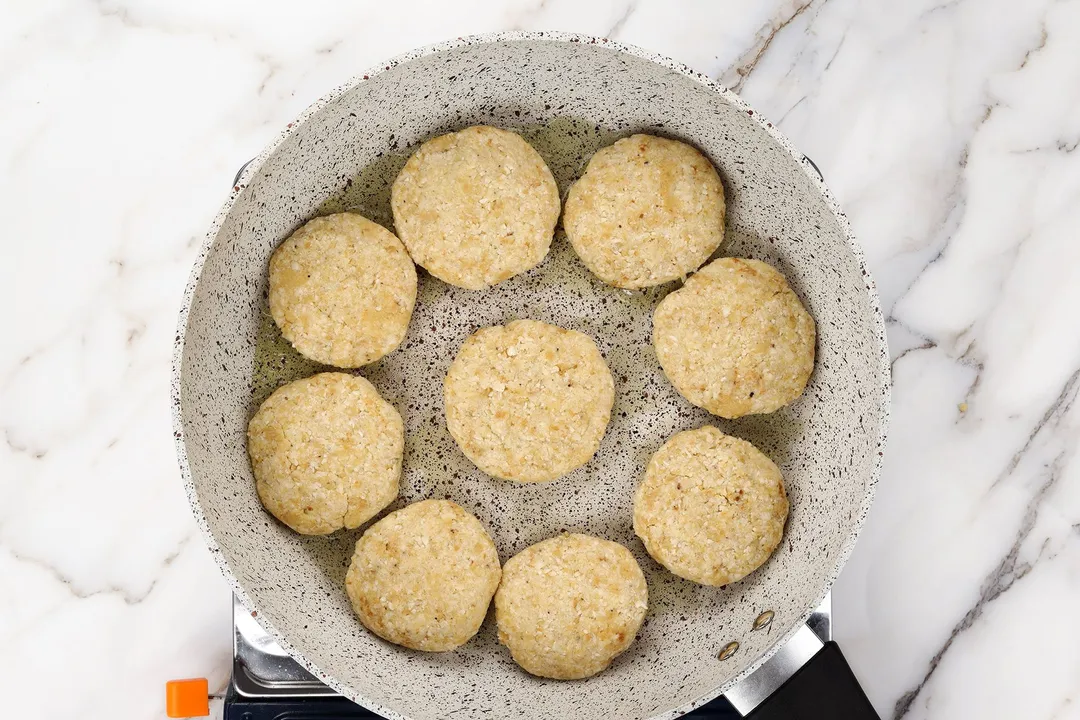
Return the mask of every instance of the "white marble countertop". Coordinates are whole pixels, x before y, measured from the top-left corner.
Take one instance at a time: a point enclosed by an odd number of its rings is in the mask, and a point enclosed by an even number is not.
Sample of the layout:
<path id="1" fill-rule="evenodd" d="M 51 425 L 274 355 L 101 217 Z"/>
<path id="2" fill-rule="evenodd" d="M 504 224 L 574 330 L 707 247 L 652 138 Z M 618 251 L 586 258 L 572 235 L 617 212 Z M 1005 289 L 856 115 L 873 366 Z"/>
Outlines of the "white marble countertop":
<path id="1" fill-rule="evenodd" d="M 886 467 L 871 519 L 834 593 L 835 628 L 842 647 L 883 718 L 1080 718 L 1080 467 L 1074 455 L 1080 432 L 1080 241 L 1080 2 L 1037 0 L 745 0 L 669 2 L 658 0 L 485 0 L 267 4 L 130 0 L 53 0 L 0 5 L 0 227 L 4 227 L 0 306 L 10 308 L 0 352 L 0 684 L 5 718 L 146 718 L 163 716 L 163 681 L 205 675 L 216 689 L 228 682 L 231 637 L 229 593 L 194 526 L 182 489 L 172 443 L 168 405 L 169 362 L 179 299 L 197 248 L 236 171 L 307 104 L 360 69 L 410 48 L 454 36 L 499 29 L 563 29 L 607 36 L 665 53 L 731 85 L 816 161 L 853 221 L 881 290 L 894 360 L 894 412 Z"/>

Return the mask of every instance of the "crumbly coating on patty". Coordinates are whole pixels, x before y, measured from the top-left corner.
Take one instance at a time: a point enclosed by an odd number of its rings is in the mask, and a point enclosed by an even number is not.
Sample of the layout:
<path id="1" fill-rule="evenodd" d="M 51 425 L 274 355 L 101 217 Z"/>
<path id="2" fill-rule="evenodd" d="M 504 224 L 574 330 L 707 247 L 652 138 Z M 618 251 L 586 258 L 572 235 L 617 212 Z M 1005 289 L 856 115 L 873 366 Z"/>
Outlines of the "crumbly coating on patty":
<path id="1" fill-rule="evenodd" d="M 404 443 L 403 423 L 396 409 L 380 397 L 375 388 L 364 378 L 342 373 L 323 373 L 279 387 L 260 407 L 248 424 L 248 450 L 260 500 L 273 515 L 300 534 L 318 535 L 360 526 L 397 498 Z"/>
<path id="2" fill-rule="evenodd" d="M 654 314 L 653 341 L 660 364 L 672 384 L 690 402 L 724 418 L 772 412 L 794 401 L 803 391 L 814 368 L 816 330 L 814 322 L 781 273 L 762 261 L 734 258 L 717 259 L 689 278 L 681 289 L 669 294 L 657 307 Z"/>
<path id="3" fill-rule="evenodd" d="M 789 507 L 781 474 L 776 465 L 748 442 L 726 435 L 712 426 L 677 433 L 667 441 L 649 461 L 644 479 L 635 492 L 633 524 L 650 555 L 674 574 L 705 585 L 720 586 L 741 579 L 764 563 L 781 541 Z"/>
<path id="4" fill-rule="evenodd" d="M 284 336 L 298 352 L 315 361 L 336 367 L 355 368 L 374 362 L 396 348 L 404 338 L 415 305 L 417 282 L 415 267 L 399 239 L 377 224 L 353 212 L 314 218 L 295 232 L 272 254 L 269 273 L 269 303 L 272 316 Z"/>
<path id="5" fill-rule="evenodd" d="M 479 630 L 501 577 L 498 554 L 490 536 L 480 521 L 456 504 L 446 500 L 425 500 L 391 513 L 368 529 L 357 543 L 346 579 L 346 589 L 354 610 L 365 627 L 387 641 L 418 650 L 437 652 L 451 650 L 465 643 Z"/>
<path id="6" fill-rule="evenodd" d="M 484 289 L 536 266 L 547 254 L 560 211 L 559 192 L 553 176 L 541 156 L 520 135 L 494 127 L 476 126 L 428 140 L 412 155 L 392 185 L 391 200 L 396 230 L 415 261 L 436 277 L 448 283 L 468 289 Z"/>
<path id="7" fill-rule="evenodd" d="M 586 463 L 596 452 L 607 427 L 614 399 L 614 382 L 608 366 L 592 339 L 585 334 L 532 320 L 518 320 L 503 326 L 486 327 L 466 339 L 449 369 L 443 386 L 448 429 L 467 457 L 486 473 L 515 482 L 546 482 L 562 476 Z"/>
<path id="8" fill-rule="evenodd" d="M 507 561 L 495 601 L 500 642 L 508 647 L 515 661 L 530 674 L 557 679 L 578 679 L 592 676 L 607 668 L 611 661 L 630 646 L 645 617 L 648 600 L 647 586 L 643 573 L 629 550 L 619 544 L 583 534 L 566 534 L 534 544 Z"/>
<path id="9" fill-rule="evenodd" d="M 584 264 L 604 282 L 622 288 L 641 288 L 664 283 L 683 277 L 697 269 L 723 242 L 726 205 L 722 183 L 710 161 L 696 149 L 685 143 L 649 135 L 633 135 L 598 151 L 589 162 L 584 175 L 571 187 L 566 202 L 563 223 L 567 235 Z"/>

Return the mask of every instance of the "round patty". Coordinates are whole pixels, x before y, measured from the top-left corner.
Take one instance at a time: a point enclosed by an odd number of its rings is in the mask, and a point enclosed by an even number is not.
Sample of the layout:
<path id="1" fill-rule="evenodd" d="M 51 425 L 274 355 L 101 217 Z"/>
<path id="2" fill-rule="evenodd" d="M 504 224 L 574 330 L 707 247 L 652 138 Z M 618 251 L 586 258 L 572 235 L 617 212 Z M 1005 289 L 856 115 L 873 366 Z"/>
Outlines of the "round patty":
<path id="1" fill-rule="evenodd" d="M 676 280 L 697 269 L 722 243 L 724 236 L 725 204 L 723 188 L 716 170 L 705 156 L 685 143 L 649 135 L 633 135 L 597 152 L 590 160 L 583 176 L 572 186 L 567 197 L 563 222 L 568 238 L 585 265 L 604 282 L 621 288 L 642 288 Z"/>
<path id="2" fill-rule="evenodd" d="M 532 268 L 546 256 L 560 211 L 559 193 L 554 178 L 541 156 L 516 133 L 480 125 L 426 141 L 410 158 L 392 185 L 391 200 L 396 230 L 414 260 L 434 276 L 450 284 L 470 289 L 483 289 Z"/>
<path id="3" fill-rule="evenodd" d="M 445 500 L 425 500 L 391 513 L 368 529 L 357 543 L 346 578 L 346 589 L 354 611 L 367 628 L 387 641 L 418 650 L 437 652 L 451 650 L 465 643 L 479 630 L 501 577 L 498 555 L 492 539 L 479 521 L 455 503 Z"/>
<path id="4" fill-rule="evenodd" d="M 269 281 L 269 303 L 272 316 L 284 336 L 298 352 L 317 362 L 344 368 L 355 368 L 374 362 L 396 348 L 403 340 L 415 305 L 417 282 L 415 267 L 401 242 L 391 233 L 374 222 L 354 213 L 340 213 L 310 220 L 276 249 L 270 260 Z"/>
<path id="5" fill-rule="evenodd" d="M 813 370 L 815 353 L 815 324 L 780 272 L 764 262 L 736 258 L 721 258 L 710 263 L 688 279 L 681 289 L 668 295 L 654 312 L 653 341 L 660 364 L 673 385 L 690 402 L 726 419 L 750 414 L 772 412 L 795 400 L 803 391 Z"/>
<path id="6" fill-rule="evenodd" d="M 367 379 L 343 373 L 323 373 L 279 387 L 260 407 L 248 424 L 248 449 L 260 501 L 274 516 L 299 533 L 313 535 L 332 533 L 341 528 L 355 528 L 367 521 L 397 497 L 404 442 L 402 419 L 394 407 L 382 399 Z"/>
<path id="7" fill-rule="evenodd" d="M 520 482 L 545 482 L 558 478 L 586 463 L 596 453 L 608 423 L 614 399 L 614 382 L 606 363 L 592 339 L 582 333 L 531 320 L 521 320 L 477 331 L 465 341 L 450 367 L 443 386 L 448 429 L 467 457 L 485 472 L 499 478 Z"/>
<path id="8" fill-rule="evenodd" d="M 644 575 L 630 551 L 616 543 L 581 534 L 566 534 L 537 543 L 518 554 L 506 563 L 501 584 L 495 597 L 496 613 L 500 641 L 509 648 L 514 660 L 530 674 L 557 679 L 577 679 L 592 676 L 604 670 L 614 658 L 630 646 L 646 615 L 648 595 Z"/>
<path id="9" fill-rule="evenodd" d="M 674 574 L 701 584 L 719 586 L 739 580 L 763 564 L 781 541 L 789 507 L 780 471 L 772 461 L 746 441 L 725 435 L 713 426 L 677 433 L 667 441 L 650 460 L 644 480 L 637 489 L 634 500 L 633 526 L 650 555 Z"/>

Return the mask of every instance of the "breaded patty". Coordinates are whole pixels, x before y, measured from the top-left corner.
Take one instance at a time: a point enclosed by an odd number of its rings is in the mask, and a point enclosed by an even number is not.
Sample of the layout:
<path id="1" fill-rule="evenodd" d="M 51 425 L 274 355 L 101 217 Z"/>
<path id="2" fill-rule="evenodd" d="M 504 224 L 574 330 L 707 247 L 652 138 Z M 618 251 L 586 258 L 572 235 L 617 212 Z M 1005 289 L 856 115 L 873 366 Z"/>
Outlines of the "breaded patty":
<path id="1" fill-rule="evenodd" d="M 741 579 L 765 562 L 781 540 L 789 506 L 780 471 L 772 461 L 746 441 L 726 435 L 714 427 L 705 427 L 678 433 L 670 438 L 649 461 L 645 477 L 635 493 L 633 522 L 635 531 L 652 557 L 676 575 L 706 585 L 720 586 Z"/>
<path id="2" fill-rule="evenodd" d="M 583 176 L 572 186 L 567 197 L 563 221 L 568 238 L 585 265 L 604 282 L 622 288 L 642 288 L 676 280 L 696 270 L 718 248 L 724 239 L 725 203 L 723 187 L 716 170 L 704 155 L 685 143 L 649 135 L 633 135 L 598 151 L 590 160 Z"/>
<path id="3" fill-rule="evenodd" d="M 355 528 L 367 521 L 396 498 L 401 470 L 404 440 L 402 419 L 394 407 L 382 399 L 374 387 L 366 379 L 343 373 L 324 373 L 294 381 L 277 389 L 260 407 L 247 426 L 248 450 L 260 500 L 275 517 L 301 534 L 328 534 L 342 528 Z"/>
<path id="4" fill-rule="evenodd" d="M 269 303 L 272 316 L 284 336 L 298 352 L 317 362 L 344 368 L 355 368 L 374 362 L 396 348 L 404 338 L 415 305 L 417 282 L 415 267 L 401 242 L 391 232 L 355 213 L 340 213 L 314 219 L 304 225 L 273 252 L 269 272 Z"/>
<path id="5" fill-rule="evenodd" d="M 616 543 L 583 534 L 565 534 L 532 545 L 507 561 L 495 600 L 500 642 L 508 647 L 515 661 L 530 674 L 557 679 L 576 679 L 590 677 L 607 668 L 611 661 L 630 646 L 645 617 L 648 601 L 648 591 L 643 573 L 629 550 Z"/>
<path id="6" fill-rule="evenodd" d="M 490 536 L 480 521 L 456 504 L 446 500 L 425 500 L 391 513 L 368 529 L 357 543 L 346 579 L 346 589 L 355 612 L 366 627 L 387 641 L 418 650 L 437 652 L 451 650 L 467 642 L 480 628 L 501 576 L 498 554 Z"/>
<path id="7" fill-rule="evenodd" d="M 803 391 L 814 369 L 816 325 L 781 273 L 762 261 L 723 257 L 710 263 L 688 279 L 682 288 L 668 295 L 657 307 L 654 314 L 653 340 L 658 360 L 671 383 L 690 402 L 726 419 L 750 414 L 772 412 L 794 401 Z"/>
<path id="8" fill-rule="evenodd" d="M 415 262 L 446 283 L 469 289 L 484 289 L 538 265 L 547 253 L 561 208 L 556 182 L 541 156 L 520 135 L 496 128 L 476 126 L 428 140 L 412 155 L 392 185 L 391 200 L 396 230 Z"/>
<path id="9" fill-rule="evenodd" d="M 582 333 L 532 320 L 517 320 L 506 325 L 486 328 L 473 334 L 463 344 L 448 371 L 443 387 L 448 429 L 467 457 L 488 474 L 518 482 L 544 482 L 556 479 L 586 463 L 596 453 L 609 421 L 614 398 L 614 383 L 608 366 L 592 339 Z"/>

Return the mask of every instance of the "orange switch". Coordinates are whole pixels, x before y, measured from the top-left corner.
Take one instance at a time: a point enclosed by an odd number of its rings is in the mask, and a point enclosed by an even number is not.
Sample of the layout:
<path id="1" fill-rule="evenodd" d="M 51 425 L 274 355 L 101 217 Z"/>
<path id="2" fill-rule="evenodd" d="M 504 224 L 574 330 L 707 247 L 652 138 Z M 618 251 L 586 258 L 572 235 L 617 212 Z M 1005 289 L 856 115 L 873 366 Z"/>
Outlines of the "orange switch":
<path id="1" fill-rule="evenodd" d="M 189 679 L 174 680 L 166 682 L 166 713 L 169 718 L 205 717 L 209 715 L 209 705 L 208 682 L 206 678 L 193 678 Z"/>

